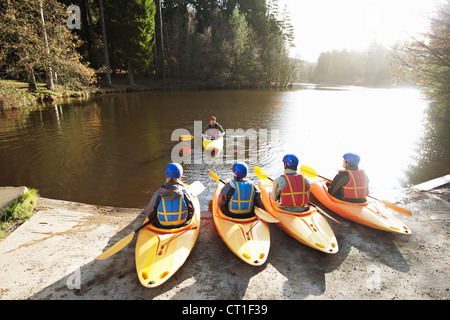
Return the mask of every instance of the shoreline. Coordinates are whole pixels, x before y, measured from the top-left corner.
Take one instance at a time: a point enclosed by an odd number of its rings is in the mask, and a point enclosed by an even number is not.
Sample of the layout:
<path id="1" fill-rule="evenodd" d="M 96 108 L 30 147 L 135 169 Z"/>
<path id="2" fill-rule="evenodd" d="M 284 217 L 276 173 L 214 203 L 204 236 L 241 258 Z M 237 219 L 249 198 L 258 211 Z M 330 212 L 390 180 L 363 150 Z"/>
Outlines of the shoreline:
<path id="1" fill-rule="evenodd" d="M 7 96 L 3 98 L 0 90 L 0 112 L 26 110 L 38 106 L 48 104 L 54 104 L 74 98 L 78 98 L 87 99 L 92 96 L 96 96 L 106 94 L 156 91 L 191 90 L 219 90 L 234 89 L 238 90 L 243 89 L 259 89 L 252 87 L 235 87 L 231 86 L 227 87 L 221 87 L 216 84 L 205 82 L 199 82 L 183 83 L 178 80 L 166 80 L 165 87 L 162 80 L 156 80 L 143 76 L 135 76 L 134 85 L 127 84 L 127 74 L 119 74 L 112 77 L 112 87 L 108 87 L 104 79 L 104 75 L 98 74 L 99 78 L 96 84 L 77 90 L 63 87 L 56 84 L 54 91 L 47 89 L 45 83 L 38 83 L 38 88 L 37 92 L 29 92 L 27 83 L 22 81 L 10 79 L 0 79 L 0 89 L 5 89 Z M 275 89 L 282 90 L 292 88 L 292 83 L 286 87 L 269 87 L 265 89 Z"/>
<path id="2" fill-rule="evenodd" d="M 289 236 L 274 225 L 270 224 L 271 246 L 267 262 L 262 267 L 253 267 L 242 262 L 231 252 L 218 235 L 210 212 L 202 212 L 201 229 L 197 243 L 183 267 L 162 286 L 151 290 L 142 287 L 137 277 L 134 256 L 136 237 L 128 246 L 108 260 L 96 262 L 95 257 L 140 226 L 145 219 L 142 209 L 109 207 L 42 198 L 38 198 L 38 212 L 0 243 L 0 267 L 4 272 L 0 289 L 2 300 L 116 300 L 120 299 L 135 300 L 145 299 L 164 300 L 248 300 L 412 300 L 450 300 L 450 290 L 448 282 L 447 247 L 448 241 L 447 234 L 450 188 L 448 182 L 445 186 L 426 191 L 411 188 L 404 190 L 395 203 L 413 212 L 412 217 L 394 213 L 412 229 L 413 235 L 399 235 L 366 227 L 347 220 L 324 208 L 331 215 L 340 221 L 342 225 L 329 221 L 338 240 L 340 251 L 335 255 L 328 255 L 303 245 Z"/>

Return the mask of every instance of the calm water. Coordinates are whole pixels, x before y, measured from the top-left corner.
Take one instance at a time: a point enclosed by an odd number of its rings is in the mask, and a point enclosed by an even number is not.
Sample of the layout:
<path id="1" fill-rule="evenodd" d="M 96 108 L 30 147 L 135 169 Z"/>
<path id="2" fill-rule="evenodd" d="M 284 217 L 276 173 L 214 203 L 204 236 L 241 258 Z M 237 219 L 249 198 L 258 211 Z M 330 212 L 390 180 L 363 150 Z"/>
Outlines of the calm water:
<path id="1" fill-rule="evenodd" d="M 253 171 L 254 164 L 264 168 L 269 174 L 278 175 L 283 171 L 281 159 L 285 153 L 297 154 L 301 163 L 312 167 L 321 175 L 333 178 L 342 164 L 342 154 L 354 151 L 362 156 L 361 168 L 365 169 L 371 181 L 372 194 L 387 195 L 412 181 L 416 183 L 449 173 L 448 164 L 443 159 L 448 159 L 448 125 L 435 126 L 425 121 L 424 111 L 428 105 L 416 89 L 374 89 L 350 88 L 296 89 L 288 91 L 209 91 L 153 92 L 99 96 L 83 102 L 73 102 L 32 112 L 22 117 L 2 116 L 0 123 L 0 185 L 25 186 L 37 188 L 44 197 L 96 204 L 130 207 L 145 207 L 153 193 L 164 181 L 164 168 L 171 160 L 171 151 L 179 142 L 171 141 L 172 131 L 182 128 L 194 134 L 194 121 L 201 121 L 205 125 L 213 113 L 225 129 L 252 129 L 258 134 L 259 146 L 242 139 L 225 141 L 226 147 L 221 155 L 200 164 L 185 164 L 185 182 L 202 181 L 208 189 L 201 195 L 202 209 L 206 209 L 216 185 L 206 170 L 211 169 L 223 178 L 231 177 L 231 160 L 244 157 L 251 167 L 251 179 L 257 184 Z M 419 178 L 414 178 L 415 171 L 421 171 Z"/>

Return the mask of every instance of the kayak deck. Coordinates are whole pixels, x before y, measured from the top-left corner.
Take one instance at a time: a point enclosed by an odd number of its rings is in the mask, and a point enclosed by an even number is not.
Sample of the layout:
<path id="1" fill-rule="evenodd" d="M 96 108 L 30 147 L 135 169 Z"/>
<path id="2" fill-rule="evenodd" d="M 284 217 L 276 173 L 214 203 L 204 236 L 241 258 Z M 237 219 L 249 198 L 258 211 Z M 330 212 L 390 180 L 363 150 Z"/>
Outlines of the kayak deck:
<path id="1" fill-rule="evenodd" d="M 259 266 L 265 263 L 267 259 L 270 247 L 270 231 L 267 222 L 260 220 L 256 216 L 248 219 L 234 219 L 224 215 L 217 204 L 217 200 L 224 185 L 220 182 L 215 191 L 213 199 L 213 219 L 217 230 L 220 236 L 225 243 L 234 254 L 247 263 L 254 266 Z"/>
<path id="2" fill-rule="evenodd" d="M 218 138 L 214 140 L 210 140 L 206 138 L 203 139 L 203 146 L 204 150 L 213 152 L 217 153 L 221 151 L 222 150 L 224 145 L 224 141 L 223 137 L 218 137 Z"/>
<path id="3" fill-rule="evenodd" d="M 169 230 L 157 228 L 151 224 L 140 231 L 137 240 L 135 253 L 136 267 L 139 280 L 144 287 L 151 288 L 159 286 L 168 280 L 185 262 L 194 246 L 199 233 L 200 221 L 200 206 L 197 197 L 194 198 L 195 213 L 191 223 L 187 226 L 181 228 Z"/>
<path id="4" fill-rule="evenodd" d="M 384 210 L 383 212 L 373 201 L 368 201 L 364 203 L 351 203 L 340 200 L 332 196 L 328 193 L 327 180 L 319 177 L 310 180 L 311 182 L 311 191 L 318 200 L 329 209 L 346 219 L 351 220 L 360 224 L 381 230 L 402 234 L 412 234 L 412 231 L 402 222 L 394 216 Z"/>
<path id="5" fill-rule="evenodd" d="M 271 200 L 270 195 L 273 183 L 269 180 L 259 180 L 259 186 L 263 202 L 267 212 L 268 212 L 280 221 L 277 225 L 284 231 L 292 237 L 302 243 L 320 251 L 331 254 L 336 254 L 339 249 L 337 241 L 333 231 L 324 217 L 318 212 L 316 208 L 310 207 L 308 211 L 298 213 L 294 213 L 282 210 Z"/>

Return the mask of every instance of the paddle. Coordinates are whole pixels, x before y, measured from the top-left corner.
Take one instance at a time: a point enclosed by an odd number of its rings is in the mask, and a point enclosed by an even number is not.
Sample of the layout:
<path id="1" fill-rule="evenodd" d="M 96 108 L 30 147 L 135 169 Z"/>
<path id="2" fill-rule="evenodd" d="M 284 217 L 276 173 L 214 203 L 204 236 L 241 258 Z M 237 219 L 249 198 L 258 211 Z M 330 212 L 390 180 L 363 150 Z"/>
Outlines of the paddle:
<path id="1" fill-rule="evenodd" d="M 264 210 L 260 208 L 255 206 L 254 209 L 255 214 L 262 220 L 271 223 L 279 223 L 279 220 L 270 215 L 269 213 Z M 216 182 L 220 182 L 224 184 L 227 184 L 216 175 L 218 174 L 216 174 L 210 170 L 208 170 L 211 176 Z"/>
<path id="2" fill-rule="evenodd" d="M 392 204 L 386 201 L 381 200 L 369 195 L 368 197 L 369 197 L 384 204 L 393 210 L 403 214 L 411 216 L 412 215 L 410 211 Z M 301 173 L 304 173 L 306 176 L 311 178 L 318 177 L 322 178 L 328 181 L 333 181 L 329 179 L 319 175 L 317 173 L 314 169 L 306 166 L 302 166 L 301 169 Z"/>
<path id="3" fill-rule="evenodd" d="M 131 242 L 135 235 L 137 233 L 144 228 L 150 224 L 151 224 L 151 221 L 148 221 L 133 232 L 120 240 L 110 248 L 94 259 L 97 260 L 105 260 L 107 259 L 121 250 Z M 205 188 L 203 184 L 199 181 L 197 181 L 188 186 L 187 185 L 187 189 L 195 196 L 199 195 Z"/>
<path id="4" fill-rule="evenodd" d="M 268 179 L 273 182 L 273 179 L 267 175 L 267 173 L 261 168 L 257 166 L 255 166 L 254 172 L 261 180 L 265 180 Z M 317 209 L 320 213 L 339 224 L 341 224 L 339 221 L 330 216 L 324 211 L 322 209 L 311 202 L 307 203 L 311 206 L 312 206 Z"/>
<path id="5" fill-rule="evenodd" d="M 194 139 L 196 137 L 189 135 L 184 135 L 180 136 L 180 139 L 183 141 L 189 141 Z"/>

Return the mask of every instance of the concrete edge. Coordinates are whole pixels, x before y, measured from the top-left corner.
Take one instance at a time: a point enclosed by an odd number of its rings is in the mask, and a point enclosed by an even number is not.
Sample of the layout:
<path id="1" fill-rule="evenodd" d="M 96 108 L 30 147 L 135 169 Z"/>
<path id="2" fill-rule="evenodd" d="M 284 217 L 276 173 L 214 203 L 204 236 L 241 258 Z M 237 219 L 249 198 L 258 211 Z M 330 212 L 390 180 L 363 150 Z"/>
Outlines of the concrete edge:
<path id="1" fill-rule="evenodd" d="M 445 185 L 450 183 L 450 174 L 444 176 L 430 180 L 420 184 L 411 187 L 411 189 L 423 191 L 429 191 Z"/>
<path id="2" fill-rule="evenodd" d="M 27 192 L 28 188 L 24 186 L 18 187 L 12 187 L 6 186 L 8 187 L 0 187 L 0 212 L 3 212 L 3 210 L 12 205 L 18 199 L 22 196 Z"/>

